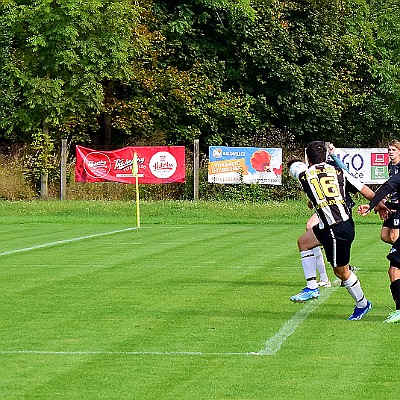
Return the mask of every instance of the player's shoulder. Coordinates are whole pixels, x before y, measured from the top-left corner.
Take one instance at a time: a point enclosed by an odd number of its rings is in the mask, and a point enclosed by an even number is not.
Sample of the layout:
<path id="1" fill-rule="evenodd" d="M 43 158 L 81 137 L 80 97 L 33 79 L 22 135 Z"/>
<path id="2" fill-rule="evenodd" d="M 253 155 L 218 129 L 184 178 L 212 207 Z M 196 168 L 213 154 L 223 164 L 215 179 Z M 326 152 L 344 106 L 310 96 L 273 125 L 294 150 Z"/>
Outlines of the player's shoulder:
<path id="1" fill-rule="evenodd" d="M 390 176 L 389 181 L 394 182 L 397 184 L 399 184 L 400 182 L 400 173 L 395 173 Z"/>
<path id="2" fill-rule="evenodd" d="M 327 161 L 326 162 L 318 164 L 316 165 L 317 169 L 323 172 L 332 172 L 339 171 L 342 169 L 335 164 L 334 164 Z"/>

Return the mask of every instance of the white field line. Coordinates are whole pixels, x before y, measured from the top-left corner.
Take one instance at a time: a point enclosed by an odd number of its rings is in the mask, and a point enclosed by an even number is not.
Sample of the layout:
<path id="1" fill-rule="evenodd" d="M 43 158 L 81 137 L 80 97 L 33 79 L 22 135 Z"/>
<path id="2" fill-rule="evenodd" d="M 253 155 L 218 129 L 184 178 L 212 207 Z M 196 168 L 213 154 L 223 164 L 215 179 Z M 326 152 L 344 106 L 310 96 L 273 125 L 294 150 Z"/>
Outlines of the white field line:
<path id="1" fill-rule="evenodd" d="M 161 356 L 247 356 L 273 356 L 279 351 L 283 343 L 295 332 L 298 327 L 317 307 L 325 302 L 333 292 L 339 288 L 339 286 L 334 286 L 330 288 L 324 289 L 319 299 L 314 301 L 309 302 L 300 309 L 291 319 L 286 322 L 276 334 L 267 341 L 262 349 L 257 352 L 205 352 L 183 351 L 94 351 L 52 351 L 30 350 L 0 350 L 0 355 L 63 355 L 67 356 L 84 355 L 91 355 L 130 356 L 144 356 L 148 355 Z"/>
<path id="2" fill-rule="evenodd" d="M 250 355 L 256 355 L 260 356 L 267 355 L 275 355 L 279 350 L 288 337 L 292 335 L 300 324 L 321 304 L 326 301 L 329 297 L 339 286 L 334 286 L 324 290 L 319 299 L 308 303 L 283 325 L 279 331 L 265 343 L 264 348 L 257 352 L 188 352 L 161 352 L 142 352 L 138 351 L 116 352 L 98 351 L 100 352 L 86 351 L 48 351 L 28 350 L 0 351 L 0 355 L 15 354 L 34 354 L 57 355 L 190 355 L 213 356 Z M 6 252 L 0 253 L 1 256 L 40 249 L 82 240 L 94 238 L 139 229 L 134 227 L 129 228 L 85 236 L 63 240 L 47 243 L 30 247 L 18 249 Z"/>
<path id="3" fill-rule="evenodd" d="M 30 247 L 22 248 L 0 253 L 0 257 L 1 256 L 9 255 L 17 253 L 30 251 L 54 246 L 58 245 L 62 245 L 68 243 L 89 239 L 119 233 L 138 229 L 134 227 L 130 227 L 132 228 L 127 228 L 119 230 L 95 234 L 79 237 L 68 239 L 47 243 L 42 244 Z"/>
<path id="4" fill-rule="evenodd" d="M 172 355 L 207 356 L 231 356 L 236 355 L 240 356 L 247 355 L 258 355 L 257 353 L 251 352 L 247 353 L 243 352 L 206 352 L 184 351 L 127 351 L 123 352 L 121 351 L 117 352 L 111 351 L 49 351 L 27 350 L 15 350 L 13 351 L 0 351 L 0 355 L 20 355 L 24 354 L 43 355 L 96 355 L 129 356 L 134 355 L 138 356 L 147 355 L 164 355 L 168 356 Z"/>
<path id="5" fill-rule="evenodd" d="M 278 332 L 265 343 L 264 348 L 257 352 L 258 355 L 275 355 L 280 349 L 282 345 L 286 340 L 290 336 L 295 332 L 298 327 L 317 307 L 325 302 L 333 292 L 341 286 L 332 286 L 331 288 L 327 288 L 322 291 L 320 296 L 318 300 L 309 301 L 306 305 L 299 310 L 293 317 L 284 324 Z"/>

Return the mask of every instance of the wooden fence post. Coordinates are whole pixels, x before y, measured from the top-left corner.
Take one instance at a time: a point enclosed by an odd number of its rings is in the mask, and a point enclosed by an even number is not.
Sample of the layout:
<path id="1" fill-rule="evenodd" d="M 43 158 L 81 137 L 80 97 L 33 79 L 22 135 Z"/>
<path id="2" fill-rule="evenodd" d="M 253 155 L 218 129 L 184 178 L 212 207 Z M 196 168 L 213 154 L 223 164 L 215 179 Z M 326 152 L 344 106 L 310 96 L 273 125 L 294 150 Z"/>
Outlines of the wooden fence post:
<path id="1" fill-rule="evenodd" d="M 61 149 L 60 176 L 61 174 L 60 181 L 60 199 L 65 201 L 66 197 L 66 174 L 67 154 L 67 140 L 62 138 L 61 143 Z"/>
<path id="2" fill-rule="evenodd" d="M 194 191 L 194 200 L 198 200 L 199 198 L 199 139 L 195 139 L 194 142 L 194 168 L 193 175 L 194 187 L 193 185 Z"/>

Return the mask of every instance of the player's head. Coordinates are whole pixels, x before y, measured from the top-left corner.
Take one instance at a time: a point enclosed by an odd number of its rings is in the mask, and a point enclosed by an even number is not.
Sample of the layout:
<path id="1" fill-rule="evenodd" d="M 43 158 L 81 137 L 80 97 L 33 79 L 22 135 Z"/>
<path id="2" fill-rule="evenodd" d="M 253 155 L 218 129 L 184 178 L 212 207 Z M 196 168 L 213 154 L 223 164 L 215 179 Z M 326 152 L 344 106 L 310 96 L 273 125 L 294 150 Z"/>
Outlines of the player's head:
<path id="1" fill-rule="evenodd" d="M 396 147 L 399 151 L 400 149 L 400 141 L 398 140 L 393 140 L 388 143 L 388 148 L 389 146 L 393 146 Z"/>
<path id="2" fill-rule="evenodd" d="M 388 145 L 388 152 L 389 158 L 392 163 L 396 163 L 400 162 L 400 141 L 396 140 L 392 140 Z"/>
<path id="3" fill-rule="evenodd" d="M 320 141 L 314 141 L 309 143 L 306 149 L 306 154 L 310 164 L 314 165 L 315 164 L 321 163 L 326 161 L 327 154 L 327 150 L 324 142 Z"/>

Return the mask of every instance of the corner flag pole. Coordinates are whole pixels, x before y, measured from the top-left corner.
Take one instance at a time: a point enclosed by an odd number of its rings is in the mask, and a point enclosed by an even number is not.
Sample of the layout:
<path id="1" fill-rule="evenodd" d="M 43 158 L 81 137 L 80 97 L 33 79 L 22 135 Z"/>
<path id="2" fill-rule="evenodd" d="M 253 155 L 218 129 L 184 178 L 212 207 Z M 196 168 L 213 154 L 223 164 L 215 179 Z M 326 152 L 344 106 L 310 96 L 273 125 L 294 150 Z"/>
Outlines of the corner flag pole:
<path id="1" fill-rule="evenodd" d="M 133 165 L 132 170 L 133 176 L 135 176 L 136 196 L 136 211 L 137 227 L 140 228 L 140 217 L 139 198 L 139 194 L 138 175 L 138 159 L 137 154 L 135 151 L 134 153 Z"/>

